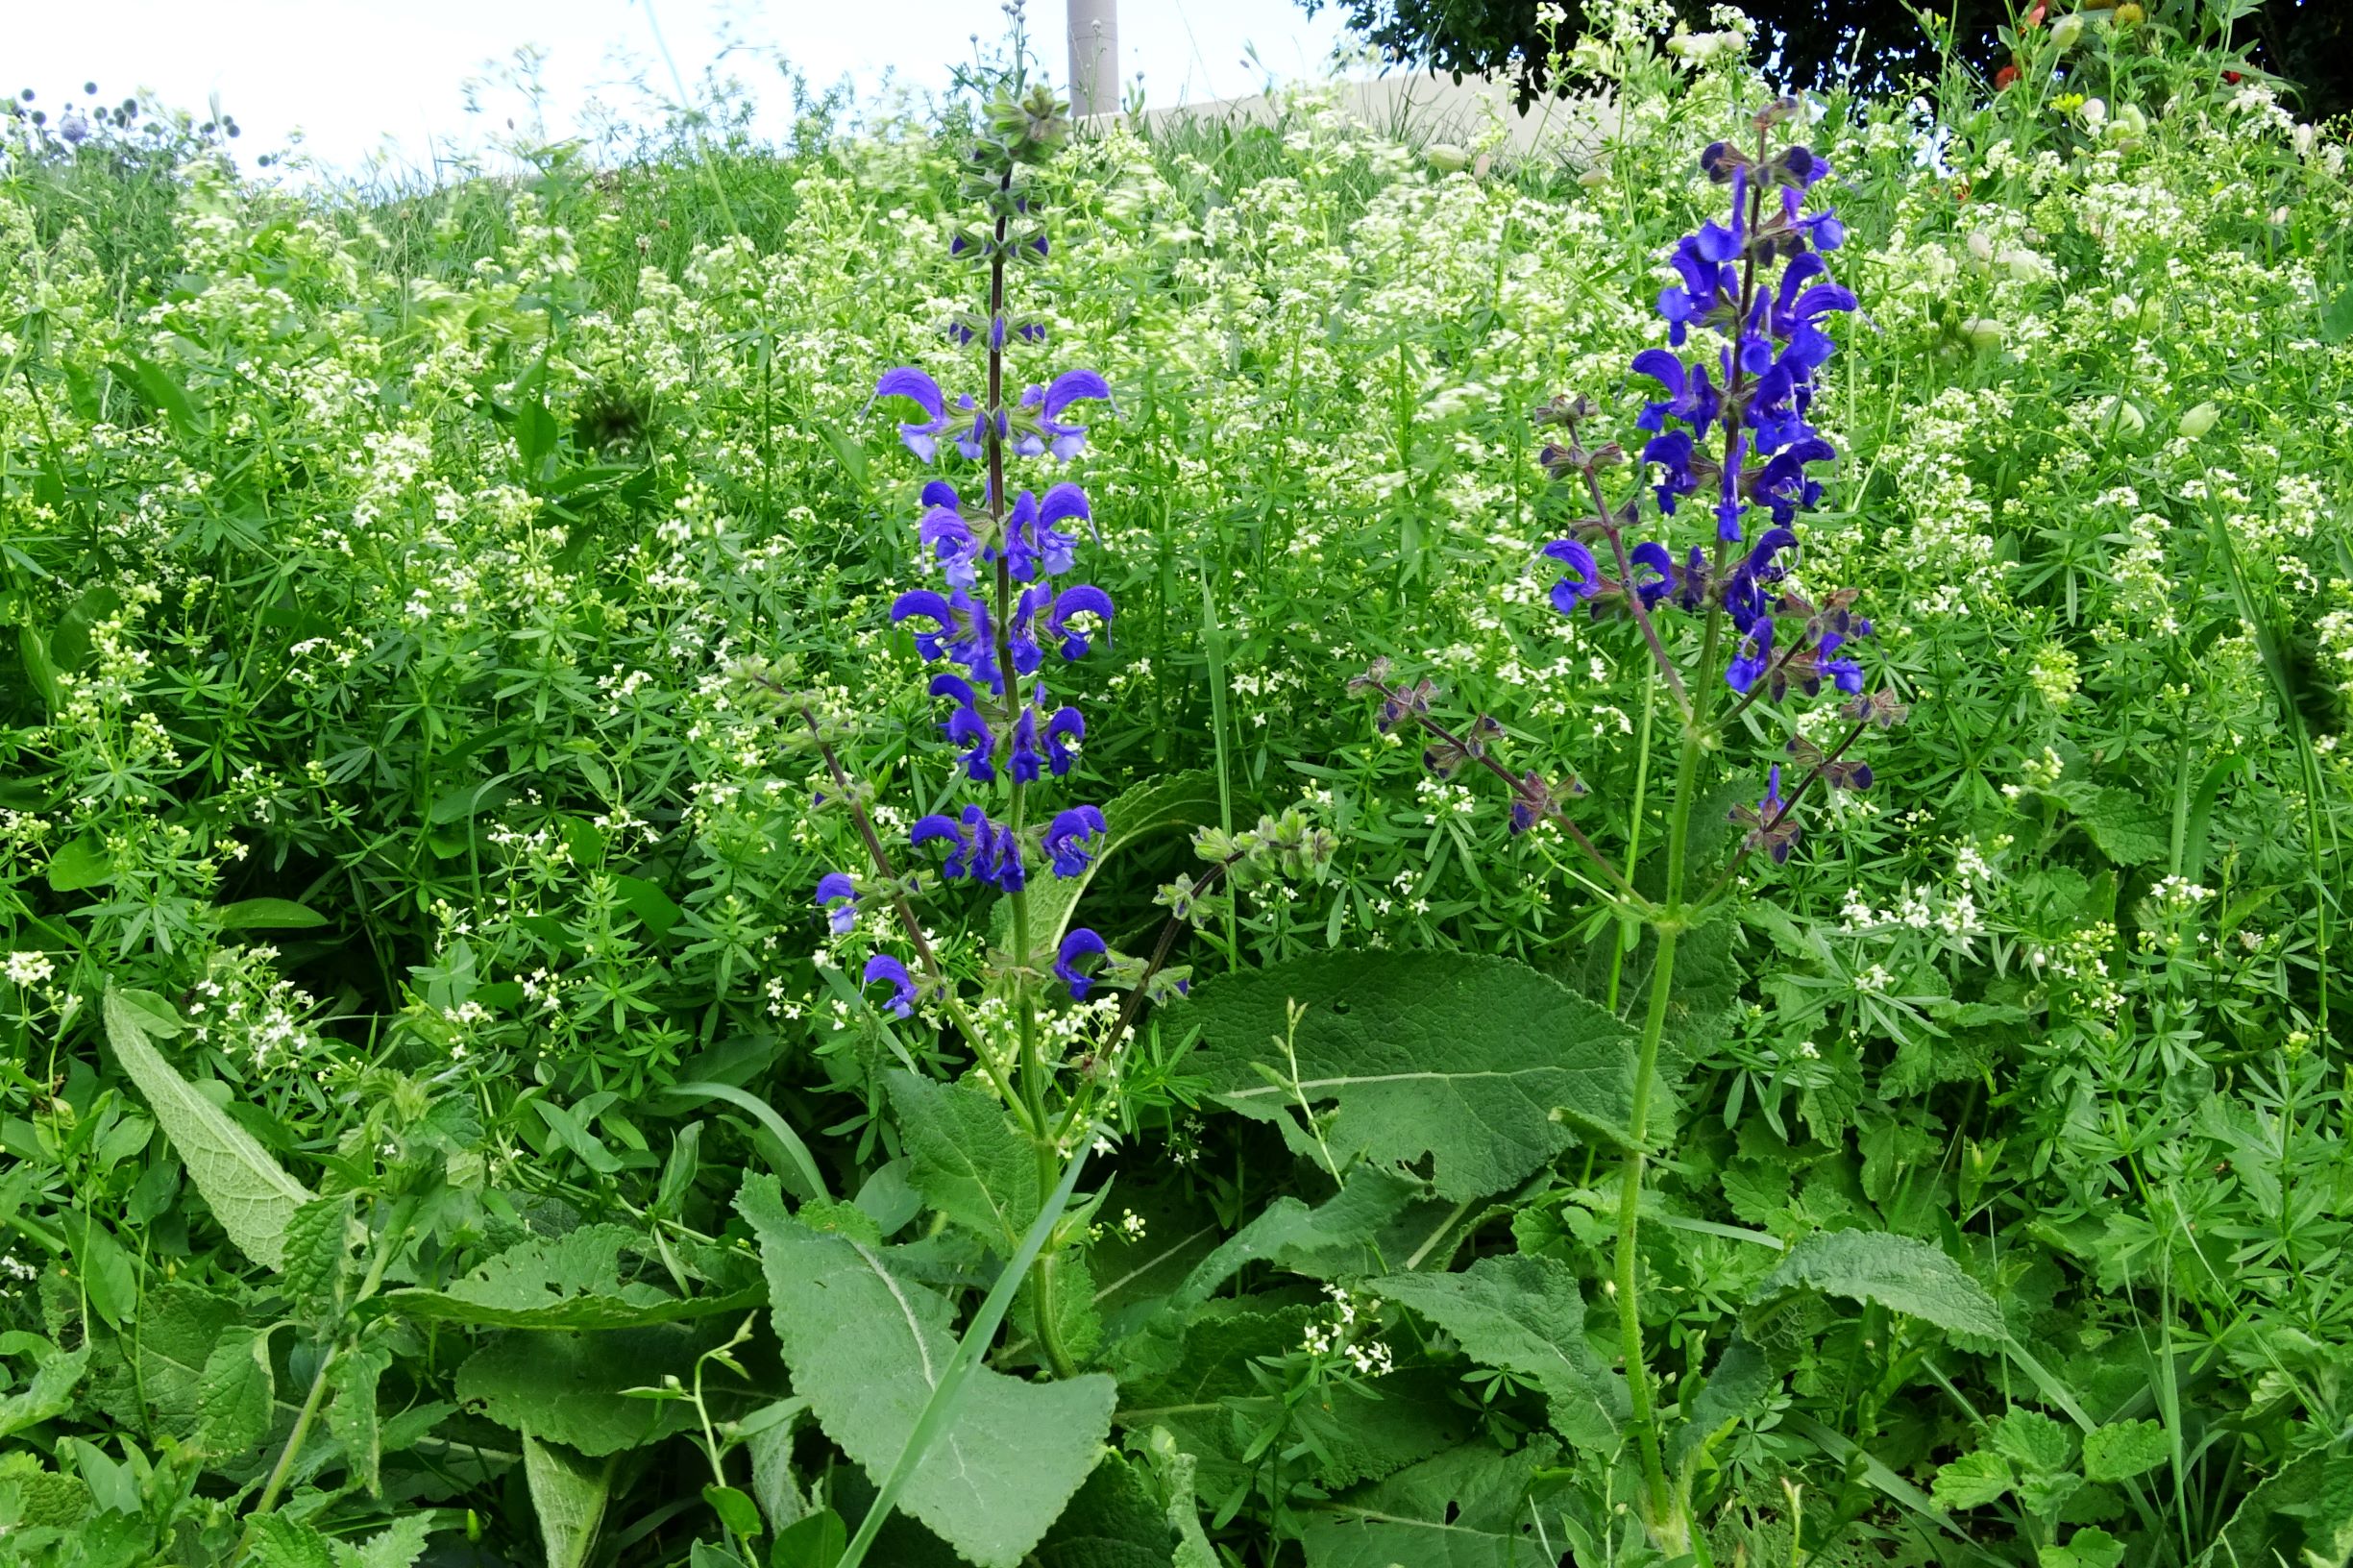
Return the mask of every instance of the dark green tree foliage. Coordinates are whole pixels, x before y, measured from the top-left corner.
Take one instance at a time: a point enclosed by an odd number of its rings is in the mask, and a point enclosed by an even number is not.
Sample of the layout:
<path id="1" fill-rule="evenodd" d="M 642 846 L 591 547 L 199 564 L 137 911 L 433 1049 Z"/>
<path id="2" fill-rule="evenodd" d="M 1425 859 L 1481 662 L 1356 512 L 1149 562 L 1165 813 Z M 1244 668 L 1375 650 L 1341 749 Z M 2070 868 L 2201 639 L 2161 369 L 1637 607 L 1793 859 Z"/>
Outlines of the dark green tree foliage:
<path id="1" fill-rule="evenodd" d="M 1949 29 L 1955 59 L 1990 79 L 2009 59 L 2001 32 L 2032 5 L 2000 0 L 1943 0 L 1922 8 L 1906 0 L 1752 0 L 1743 9 L 1760 24 L 1785 86 L 1803 89 L 1833 80 L 1851 61 L 1860 86 L 1880 87 L 1939 71 Z M 1548 40 L 1538 19 L 1538 0 L 1299 0 L 1310 15 L 1334 3 L 1350 27 L 1366 37 L 1391 62 L 1453 74 L 1509 73 L 1523 106 L 1544 92 L 1569 87 L 1547 68 Z M 2247 51 L 2250 63 L 2292 83 L 2302 107 L 2316 118 L 2353 110 L 2353 6 L 2335 0 L 2241 0 L 2231 43 Z M 2142 0 L 2150 23 L 2196 33 L 2209 8 L 2183 0 Z M 1697 30 L 1709 26 L 1705 0 L 1675 0 L 1677 10 Z M 1582 29 L 1581 0 L 1563 0 L 1568 20 L 1558 38 L 1564 47 Z M 2074 0 L 2051 0 L 2051 12 L 2083 8 Z"/>

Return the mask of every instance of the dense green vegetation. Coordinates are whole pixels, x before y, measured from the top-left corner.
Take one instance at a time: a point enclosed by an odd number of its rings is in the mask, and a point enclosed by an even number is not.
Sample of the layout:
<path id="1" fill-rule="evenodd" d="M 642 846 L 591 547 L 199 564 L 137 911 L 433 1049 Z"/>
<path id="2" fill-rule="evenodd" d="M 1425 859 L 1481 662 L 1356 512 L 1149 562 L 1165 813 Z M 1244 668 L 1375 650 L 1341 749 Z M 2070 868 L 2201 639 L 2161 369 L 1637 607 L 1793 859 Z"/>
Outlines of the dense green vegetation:
<path id="1" fill-rule="evenodd" d="M 1787 863 L 1748 855 L 1731 820 L 1795 743 L 1839 745 L 1842 693 L 1722 701 L 1715 614 L 1658 614 L 1666 652 L 1710 694 L 1690 732 L 1633 622 L 1556 614 L 1544 547 L 1594 511 L 1530 411 L 1581 393 L 1580 440 L 1638 446 L 1666 255 L 1725 203 L 1698 161 L 1768 96 L 1736 46 L 1657 48 L 1637 9 L 1561 53 L 1609 95 L 1591 148 L 1526 159 L 1385 140 L 1305 92 L 1270 127 L 1114 129 L 1018 149 L 1048 254 L 1022 266 L 1008 391 L 1087 365 L 1110 387 L 1068 468 L 1092 502 L 1072 569 L 1118 610 L 1057 681 L 1087 715 L 1076 769 L 1035 787 L 1109 818 L 1088 876 L 988 898 L 907 840 L 920 815 L 1021 798 L 963 779 L 899 593 L 941 585 L 884 370 L 974 387 L 974 269 L 952 256 L 982 105 L 856 126 L 813 107 L 789 147 L 681 130 L 617 160 L 545 148 L 521 177 L 334 195 L 236 178 L 211 134 L 150 113 L 75 140 L 14 119 L 0 177 L 0 1554 L 57 1564 L 832 1564 L 887 1488 L 866 1561 L 1091 1568 L 1618 1563 L 2342 1564 L 2353 1552 L 2353 1152 L 2347 1151 L 2346 700 L 2353 688 L 2353 264 L 2343 128 L 2300 124 L 2192 30 L 2060 16 L 2018 43 L 2031 69 L 2000 92 L 1955 70 L 1911 98 L 1832 99 L 1777 131 L 1827 158 L 1852 294 L 1810 416 L 1835 446 L 1785 591 L 1856 590 L 1865 676 L 1910 719 L 1865 741 L 1871 787 L 1801 796 Z M 1504 784 L 1381 718 L 1350 682 L 1373 666 L 1513 772 L 1584 787 L 1521 834 Z M 1632 465 L 1596 475 L 1676 555 L 1713 537 L 1703 504 L 1661 518 Z M 1141 962 L 1069 999 L 1051 942 L 1078 922 Z M 864 966 L 894 954 L 924 981 L 906 1016 Z M 812 892 L 826 872 L 857 878 L 856 919 L 832 926 Z M 1662 860 L 1686 832 L 1704 921 Z"/>

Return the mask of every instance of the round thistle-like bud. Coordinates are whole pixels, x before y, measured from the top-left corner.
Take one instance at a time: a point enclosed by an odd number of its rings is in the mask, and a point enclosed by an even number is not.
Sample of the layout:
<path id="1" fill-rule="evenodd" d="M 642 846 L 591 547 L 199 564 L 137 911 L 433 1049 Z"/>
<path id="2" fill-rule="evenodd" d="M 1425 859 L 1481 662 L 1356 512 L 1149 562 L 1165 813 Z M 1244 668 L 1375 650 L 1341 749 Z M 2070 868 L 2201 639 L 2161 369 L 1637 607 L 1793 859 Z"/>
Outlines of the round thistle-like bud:
<path id="1" fill-rule="evenodd" d="M 2114 15 L 2115 24 L 2120 29 L 2135 27 L 2145 20 L 2145 14 L 2142 6 L 2130 0 L 2116 6 Z"/>
<path id="2" fill-rule="evenodd" d="M 1462 148 L 1451 143 L 1434 142 L 1424 148 L 1423 157 L 1426 164 L 1439 175 L 1447 175 L 1463 171 L 1471 165 L 1471 156 Z"/>

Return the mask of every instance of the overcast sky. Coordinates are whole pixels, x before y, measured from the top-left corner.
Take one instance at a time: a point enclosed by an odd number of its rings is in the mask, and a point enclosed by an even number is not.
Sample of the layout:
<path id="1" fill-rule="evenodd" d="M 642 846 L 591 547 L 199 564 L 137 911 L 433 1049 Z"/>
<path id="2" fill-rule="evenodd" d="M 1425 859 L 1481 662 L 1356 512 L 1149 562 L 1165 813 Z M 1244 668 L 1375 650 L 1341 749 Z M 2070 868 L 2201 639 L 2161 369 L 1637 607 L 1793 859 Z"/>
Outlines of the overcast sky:
<path id="1" fill-rule="evenodd" d="M 241 155 L 273 150 L 299 126 L 312 154 L 345 168 L 380 150 L 420 168 L 435 144 L 476 145 L 523 109 L 520 96 L 499 88 L 482 95 L 486 114 L 469 115 L 466 86 L 525 46 L 544 48 L 545 122 L 560 135 L 590 98 L 627 104 L 626 79 L 640 72 L 667 90 L 669 78 L 652 46 L 657 23 L 679 70 L 691 81 L 719 57 L 726 37 L 778 50 L 819 86 L 847 78 L 865 94 L 882 86 L 887 71 L 915 87 L 944 86 L 950 62 L 971 58 L 970 35 L 998 37 L 1005 22 L 997 0 L 7 0 L 0 4 L 0 71 L 14 76 L 0 90 L 31 87 L 53 113 L 90 81 L 109 103 L 144 88 L 200 111 L 214 95 L 242 127 Z M 1123 0 L 1119 20 L 1123 75 L 1141 71 L 1155 106 L 1259 91 L 1266 76 L 1321 75 L 1340 32 L 1331 8 L 1310 21 L 1292 0 Z M 1063 0 L 1031 0 L 1031 23 L 1054 77 L 1063 76 Z M 742 56 L 726 63 L 770 103 L 784 99 L 766 60 Z M 1245 60 L 1254 46 L 1264 71 Z"/>

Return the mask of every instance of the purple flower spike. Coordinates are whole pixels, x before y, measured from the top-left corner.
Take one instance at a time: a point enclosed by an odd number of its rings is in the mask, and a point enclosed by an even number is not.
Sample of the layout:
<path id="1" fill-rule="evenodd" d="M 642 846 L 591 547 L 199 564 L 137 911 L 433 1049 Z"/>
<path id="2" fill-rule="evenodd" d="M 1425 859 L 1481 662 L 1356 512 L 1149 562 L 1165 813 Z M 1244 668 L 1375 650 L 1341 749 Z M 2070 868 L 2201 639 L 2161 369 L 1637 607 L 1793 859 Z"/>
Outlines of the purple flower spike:
<path id="1" fill-rule="evenodd" d="M 815 891 L 815 899 L 818 906 L 826 911 L 830 930 L 835 936 L 846 935 L 854 928 L 857 917 L 856 907 L 859 897 L 852 880 L 846 873 L 831 872 L 820 878 Z"/>
<path id="2" fill-rule="evenodd" d="M 865 966 L 862 978 L 864 985 L 869 987 L 886 980 L 893 986 L 893 994 L 883 1005 L 902 1020 L 911 1016 L 917 996 L 917 987 L 903 964 L 896 959 L 886 955 L 874 955 Z"/>
<path id="3" fill-rule="evenodd" d="M 1078 959 L 1090 956 L 1102 956 L 1108 953 L 1107 943 L 1091 929 L 1078 928 L 1069 932 L 1061 943 L 1054 968 L 1054 974 L 1066 984 L 1073 1000 L 1084 1000 L 1094 982 L 1093 977 L 1080 971 L 1076 966 Z"/>

